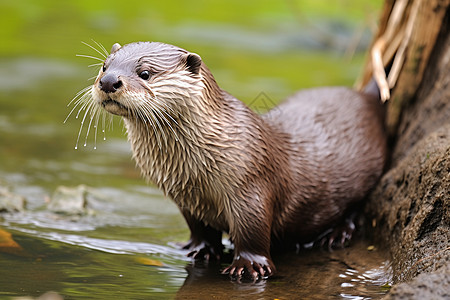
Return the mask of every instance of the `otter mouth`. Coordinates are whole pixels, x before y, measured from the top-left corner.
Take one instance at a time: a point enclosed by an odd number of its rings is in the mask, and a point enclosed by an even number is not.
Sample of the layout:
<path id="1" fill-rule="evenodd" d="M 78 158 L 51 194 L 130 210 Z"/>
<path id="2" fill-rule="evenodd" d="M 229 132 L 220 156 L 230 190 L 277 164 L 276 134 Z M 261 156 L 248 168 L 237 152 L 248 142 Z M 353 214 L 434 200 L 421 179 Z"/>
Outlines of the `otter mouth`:
<path id="1" fill-rule="evenodd" d="M 119 102 L 115 100 L 109 98 L 107 99 L 102 101 L 101 104 L 104 109 L 109 112 L 113 114 L 124 116 L 127 115 L 128 110 L 129 110 L 126 106 Z"/>
<path id="2" fill-rule="evenodd" d="M 101 105 L 105 108 L 106 106 L 113 105 L 117 106 L 121 108 L 126 109 L 126 107 L 122 104 L 115 100 L 113 100 L 109 98 L 101 102 Z"/>

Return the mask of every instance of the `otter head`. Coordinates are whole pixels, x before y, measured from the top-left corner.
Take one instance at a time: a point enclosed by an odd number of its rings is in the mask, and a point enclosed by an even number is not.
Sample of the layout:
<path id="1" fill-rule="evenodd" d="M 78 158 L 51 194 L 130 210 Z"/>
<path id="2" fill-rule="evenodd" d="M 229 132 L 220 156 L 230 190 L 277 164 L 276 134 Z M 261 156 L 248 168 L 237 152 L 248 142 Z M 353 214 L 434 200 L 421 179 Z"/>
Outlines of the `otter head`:
<path id="1" fill-rule="evenodd" d="M 149 122 L 153 118 L 164 117 L 163 111 L 178 111 L 183 110 L 184 102 L 201 94 L 204 87 L 202 80 L 202 71 L 207 69 L 202 67 L 202 61 L 199 55 L 171 45 L 154 42 L 139 42 L 121 46 L 117 43 L 113 45 L 110 55 L 105 60 L 93 85 L 92 94 L 94 101 L 110 113 L 130 119 L 142 119 Z"/>

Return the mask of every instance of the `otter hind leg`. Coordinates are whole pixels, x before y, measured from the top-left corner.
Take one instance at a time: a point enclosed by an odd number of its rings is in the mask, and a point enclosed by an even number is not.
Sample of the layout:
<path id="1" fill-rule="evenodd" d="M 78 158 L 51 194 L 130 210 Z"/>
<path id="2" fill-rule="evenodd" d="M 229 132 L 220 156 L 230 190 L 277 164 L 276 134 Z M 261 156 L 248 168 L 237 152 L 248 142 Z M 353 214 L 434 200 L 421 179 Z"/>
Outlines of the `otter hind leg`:
<path id="1" fill-rule="evenodd" d="M 320 247 L 327 247 L 330 251 L 334 248 L 344 248 L 351 239 L 356 228 L 355 224 L 355 220 L 357 215 L 355 211 L 345 218 L 338 224 L 335 227 L 331 228 L 318 237 L 315 243 L 320 245 Z"/>
<path id="2" fill-rule="evenodd" d="M 208 225 L 206 225 L 201 221 L 192 216 L 189 212 L 183 211 L 183 216 L 184 216 L 190 230 L 191 234 L 190 240 L 182 248 L 190 251 L 187 255 L 197 260 L 207 259 L 205 260 L 220 260 L 223 254 L 222 233 L 221 231 L 215 229 Z"/>

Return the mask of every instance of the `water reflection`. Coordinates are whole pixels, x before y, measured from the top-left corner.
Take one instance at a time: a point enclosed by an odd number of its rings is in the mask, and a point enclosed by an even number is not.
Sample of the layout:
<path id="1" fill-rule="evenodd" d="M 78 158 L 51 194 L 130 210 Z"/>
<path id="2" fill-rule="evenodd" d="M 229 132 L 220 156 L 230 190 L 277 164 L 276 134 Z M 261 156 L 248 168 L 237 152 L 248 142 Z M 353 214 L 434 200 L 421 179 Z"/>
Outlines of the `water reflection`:
<path id="1" fill-rule="evenodd" d="M 241 299 L 244 294 L 246 299 L 378 299 L 385 295 L 386 291 L 383 286 L 391 280 L 389 263 L 383 260 L 383 253 L 368 252 L 366 242 L 360 241 L 350 248 L 328 252 L 317 250 L 309 250 L 298 254 L 288 253 L 274 259 L 278 269 L 277 275 L 267 280 L 261 280 L 255 283 L 247 281 L 239 282 L 232 280 L 226 275 L 220 275 L 220 270 L 225 266 L 216 263 L 207 265 L 189 263 L 186 268 L 188 276 L 177 294 L 177 299 Z"/>
<path id="2" fill-rule="evenodd" d="M 392 277 L 391 267 L 389 261 L 385 261 L 380 266 L 367 270 L 361 272 L 361 270 L 347 269 L 343 274 L 339 274 L 339 277 L 345 280 L 341 285 L 343 292 L 339 295 L 345 299 L 373 299 L 373 295 L 383 295 L 387 291 L 386 287 L 390 285 Z"/>

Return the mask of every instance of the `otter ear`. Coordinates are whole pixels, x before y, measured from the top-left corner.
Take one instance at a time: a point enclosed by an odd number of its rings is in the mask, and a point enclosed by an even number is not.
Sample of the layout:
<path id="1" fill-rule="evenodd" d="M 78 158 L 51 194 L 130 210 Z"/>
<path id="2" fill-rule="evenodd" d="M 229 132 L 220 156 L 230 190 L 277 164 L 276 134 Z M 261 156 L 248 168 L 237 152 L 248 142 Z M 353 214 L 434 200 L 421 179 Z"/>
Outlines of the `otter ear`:
<path id="1" fill-rule="evenodd" d="M 111 52 L 111 54 L 115 52 L 121 48 L 121 45 L 119 43 L 115 43 L 112 47 L 111 50 L 110 54 Z"/>
<path id="2" fill-rule="evenodd" d="M 194 53 L 189 53 L 186 57 L 186 66 L 189 71 L 194 74 L 199 74 L 201 66 L 201 63 L 202 61 L 200 56 Z"/>

